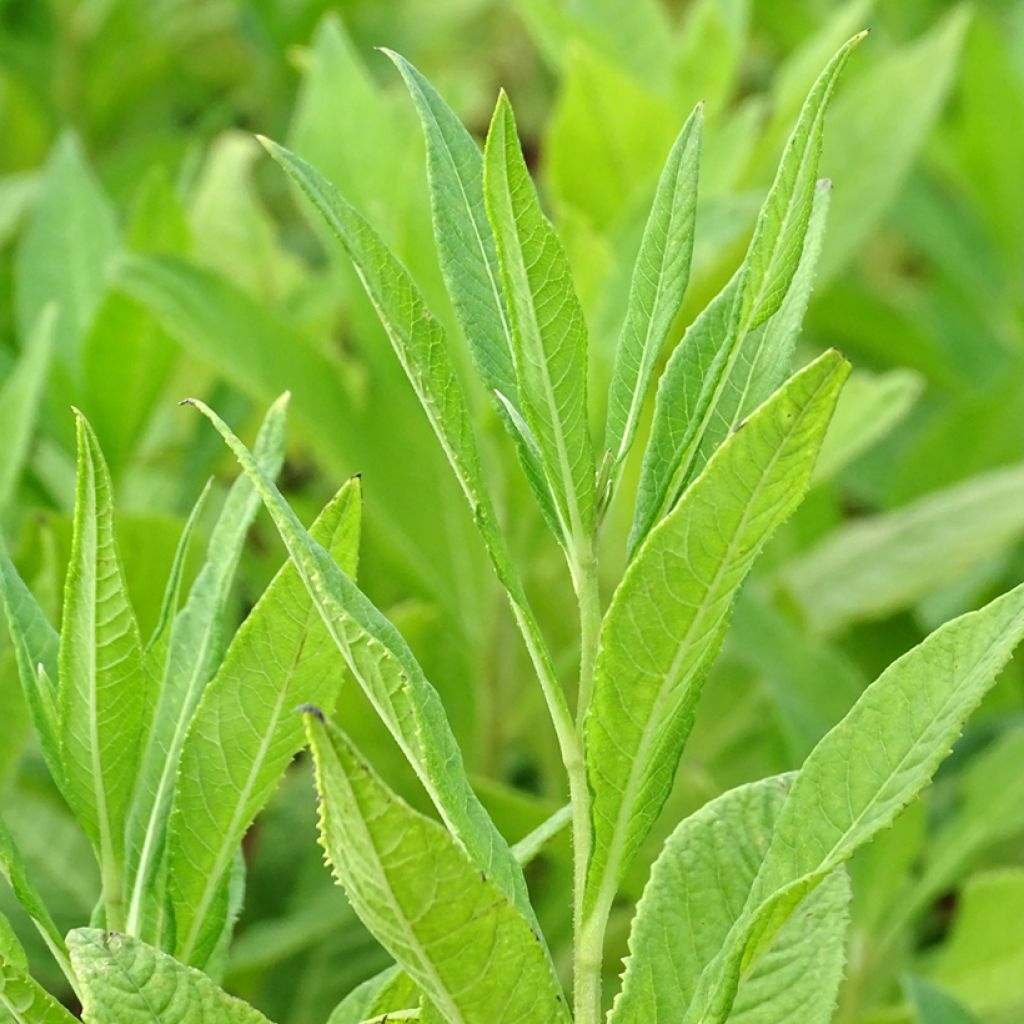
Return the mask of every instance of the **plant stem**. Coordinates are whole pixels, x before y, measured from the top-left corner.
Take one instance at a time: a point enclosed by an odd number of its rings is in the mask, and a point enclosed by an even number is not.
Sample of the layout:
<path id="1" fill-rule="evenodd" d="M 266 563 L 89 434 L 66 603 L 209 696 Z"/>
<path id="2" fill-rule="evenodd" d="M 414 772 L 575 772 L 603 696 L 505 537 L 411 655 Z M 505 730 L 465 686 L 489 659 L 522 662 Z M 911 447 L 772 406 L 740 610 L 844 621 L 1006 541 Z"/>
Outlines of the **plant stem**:
<path id="1" fill-rule="evenodd" d="M 577 731 L 582 736 L 583 722 L 593 694 L 594 671 L 601 620 L 601 613 L 597 557 L 592 543 L 582 557 L 575 560 L 572 573 L 574 586 L 579 604 L 580 624 L 580 669 L 576 719 Z"/>

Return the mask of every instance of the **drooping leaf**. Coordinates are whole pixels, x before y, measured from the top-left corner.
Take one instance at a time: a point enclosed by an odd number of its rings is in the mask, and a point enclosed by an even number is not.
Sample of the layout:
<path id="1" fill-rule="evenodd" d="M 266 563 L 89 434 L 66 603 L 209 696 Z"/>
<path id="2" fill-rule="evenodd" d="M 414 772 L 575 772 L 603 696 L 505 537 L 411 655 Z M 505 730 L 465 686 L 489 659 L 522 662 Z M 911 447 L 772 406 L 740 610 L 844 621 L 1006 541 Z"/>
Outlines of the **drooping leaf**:
<path id="1" fill-rule="evenodd" d="M 64 792 L 95 849 L 103 876 L 104 899 L 112 928 L 121 924 L 125 826 L 138 774 L 140 751 L 149 729 L 153 701 L 152 684 L 144 670 L 141 642 L 115 543 L 112 484 L 96 438 L 84 416 L 77 414 L 78 471 L 72 552 L 66 581 L 59 658 L 58 716 Z"/>
<path id="2" fill-rule="evenodd" d="M 742 965 L 769 942 L 801 899 L 892 820 L 925 787 L 970 715 L 994 681 L 1024 634 L 1024 589 L 1024 584 L 986 606 L 946 624 L 893 664 L 865 692 L 847 716 L 816 747 L 799 772 L 775 826 L 772 842 L 751 892 L 747 907 L 715 961 L 704 973 L 702 989 L 687 1020 L 721 1024 L 729 1015 Z"/>
<path id="3" fill-rule="evenodd" d="M 630 938 L 630 952 L 622 988 L 610 1017 L 610 1024 L 682 1020 L 693 998 L 703 970 L 712 961 L 744 909 L 755 878 L 771 842 L 773 828 L 792 779 L 776 777 L 730 790 L 678 826 L 659 855 L 637 910 Z M 738 1024 L 772 1024 L 792 1020 L 807 1024 L 829 1024 L 844 969 L 849 883 L 842 868 L 801 906 L 758 961 L 748 966 L 729 1020 Z"/>
<path id="4" fill-rule="evenodd" d="M 830 351 L 795 376 L 720 448 L 674 510 L 651 533 L 620 583 L 602 626 L 593 705 L 586 721 L 586 756 L 593 801 L 594 849 L 587 881 L 587 905 L 607 914 L 623 871 L 649 831 L 670 790 L 707 671 L 720 646 L 735 595 L 758 553 L 777 526 L 788 518 L 806 491 L 817 452 L 849 366 L 838 354 Z"/>
<path id="5" fill-rule="evenodd" d="M 160 903 L 153 880 L 163 854 L 174 784 L 187 731 L 204 689 L 220 662 L 225 642 L 223 620 L 230 588 L 248 531 L 259 507 L 259 499 L 251 483 L 243 477 L 236 481 L 229 492 L 209 540 L 207 559 L 194 581 L 184 606 L 173 619 L 153 721 L 153 726 L 140 767 L 139 784 L 130 819 L 128 836 L 130 897 L 128 924 L 131 934 L 146 934 Z M 275 477 L 283 459 L 287 395 L 270 408 L 260 428 L 254 450 L 262 470 Z"/>
<path id="6" fill-rule="evenodd" d="M 181 961 L 203 967 L 223 927 L 227 883 L 233 858 L 251 822 L 270 797 L 283 773 L 306 740 L 296 707 L 310 703 L 331 712 L 344 666 L 294 566 L 286 562 L 236 634 L 217 673 L 205 691 L 185 740 L 176 784 L 168 845 L 168 892 L 176 929 L 175 952 Z M 319 516 L 310 533 L 354 577 L 357 562 L 361 504 L 358 479 L 350 480 Z"/>
<path id="7" fill-rule="evenodd" d="M 699 105 L 679 134 L 662 171 L 633 272 L 625 320 L 617 346 L 609 394 L 605 448 L 616 468 L 632 447 L 641 411 L 658 359 L 668 337 L 686 291 L 693 248 L 700 152 L 703 124 L 703 108 Z"/>
<path id="8" fill-rule="evenodd" d="M 587 406 L 587 333 L 583 312 L 574 289 L 567 257 L 550 223 L 543 214 L 520 147 L 514 116 L 508 100 L 502 93 L 495 110 L 485 147 L 484 186 L 487 212 L 494 234 L 512 329 L 512 350 L 522 414 L 538 444 L 546 477 L 553 493 L 564 545 L 580 548 L 589 537 L 594 514 L 595 484 L 594 456 L 589 434 Z"/>
<path id="9" fill-rule="evenodd" d="M 733 278 L 693 323 L 670 358 L 659 384 L 651 435 L 644 458 L 629 548 L 633 553 L 654 524 L 671 509 L 694 472 L 699 451 L 725 390 L 741 378 L 733 377 L 748 335 L 780 311 L 802 260 L 813 207 L 826 110 L 838 77 L 863 34 L 854 37 L 838 51 L 811 89 L 782 156 L 775 180 L 760 212 L 745 259 Z"/>
<path id="10" fill-rule="evenodd" d="M 0 513 L 6 508 L 16 487 L 27 456 L 47 375 L 53 343 L 57 309 L 50 305 L 44 307 L 33 330 L 27 337 L 25 346 L 15 366 L 0 386 L 0 435 L 4 440 L 0 453 Z"/>
<path id="11" fill-rule="evenodd" d="M 316 714 L 308 714 L 307 725 L 316 763 L 323 843 L 338 878 L 363 921 L 402 966 L 448 1023 L 491 1024 L 506 1021 L 562 1022 L 569 1020 L 552 965 L 538 934 L 490 876 L 475 863 L 445 829 L 408 807 L 382 783 L 343 734 Z M 423 885 L 424 875 L 431 877 L 431 885 Z"/>
<path id="12" fill-rule="evenodd" d="M 277 489 L 259 467 L 251 454 L 218 416 L 201 403 L 193 401 L 227 443 L 264 502 L 281 535 L 290 556 L 347 665 L 404 754 L 444 820 L 472 858 L 526 916 L 533 916 L 522 873 L 507 845 L 472 791 L 462 764 L 462 758 L 440 700 L 402 636 L 317 543 L 312 540 Z"/>
<path id="13" fill-rule="evenodd" d="M 75 929 L 67 936 L 72 962 L 81 987 L 84 1007 L 83 1020 L 88 1024 L 182 1024 L 269 1024 L 266 1018 L 252 1007 L 226 994 L 208 977 L 197 970 L 182 965 L 168 955 L 130 936 L 105 932 L 95 929 Z"/>
<path id="14" fill-rule="evenodd" d="M 983 474 L 884 514 L 843 524 L 781 570 L 781 580 L 814 631 L 832 634 L 855 622 L 882 617 L 907 607 L 958 578 L 988 555 L 1005 549 L 1024 533 L 1024 466 L 1016 465 Z"/>

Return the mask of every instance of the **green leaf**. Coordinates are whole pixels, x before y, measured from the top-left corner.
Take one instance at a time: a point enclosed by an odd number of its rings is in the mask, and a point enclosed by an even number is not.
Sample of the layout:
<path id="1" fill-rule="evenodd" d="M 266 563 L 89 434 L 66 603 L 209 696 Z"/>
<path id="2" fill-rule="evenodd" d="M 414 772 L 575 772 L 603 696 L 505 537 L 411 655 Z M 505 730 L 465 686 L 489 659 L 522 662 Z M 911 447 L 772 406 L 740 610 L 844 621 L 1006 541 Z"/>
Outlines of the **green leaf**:
<path id="1" fill-rule="evenodd" d="M 6 509 L 17 486 L 28 453 L 47 376 L 53 344 L 56 319 L 56 308 L 49 304 L 42 311 L 15 366 L 0 386 L 0 437 L 5 438 L 0 452 L 0 512 Z"/>
<path id="2" fill-rule="evenodd" d="M 990 687 L 1024 634 L 1024 589 L 1022 585 L 983 608 L 948 623 L 890 666 L 865 692 L 848 715 L 818 745 L 802 767 L 776 823 L 772 843 L 759 872 L 747 908 L 715 963 L 704 974 L 706 997 L 697 1001 L 700 1015 L 686 1018 L 719 1024 L 727 1018 L 741 967 L 776 932 L 802 898 L 883 828 L 923 789 L 959 734 L 964 723 Z"/>
<path id="3" fill-rule="evenodd" d="M 112 484 L 96 438 L 85 418 L 77 413 L 78 469 L 72 550 L 65 587 L 59 663 L 58 715 L 64 792 L 97 853 L 103 876 L 103 893 L 111 928 L 121 925 L 125 825 L 137 778 L 142 741 L 149 729 L 153 700 L 152 683 L 143 669 L 142 648 L 134 613 L 131 607 L 115 542 Z"/>
<path id="4" fill-rule="evenodd" d="M 504 288 L 512 327 L 513 356 L 523 416 L 539 446 L 544 471 L 553 493 L 562 531 L 561 542 L 579 549 L 589 540 L 594 514 L 595 483 L 593 450 L 589 436 L 587 402 L 587 332 L 583 312 L 574 289 L 567 258 L 553 228 L 542 211 L 521 150 L 512 109 L 505 94 L 500 95 L 485 146 L 484 186 L 487 211 L 496 241 Z"/>
<path id="5" fill-rule="evenodd" d="M 1016 465 L 981 475 L 925 497 L 892 512 L 843 524 L 782 569 L 780 579 L 814 632 L 835 633 L 856 622 L 880 618 L 910 606 L 957 579 L 988 555 L 1006 549 L 1024 533 L 1024 465 Z"/>
<path id="6" fill-rule="evenodd" d="M 404 972 L 399 967 L 391 967 L 358 986 L 334 1009 L 326 1024 L 358 1024 L 397 1009 L 418 1006 L 420 998 L 419 991 Z"/>
<path id="7" fill-rule="evenodd" d="M 520 404 L 512 353 L 512 333 L 501 284 L 497 250 L 484 203 L 482 154 L 469 132 L 428 80 L 401 55 L 385 49 L 384 53 L 394 62 L 405 82 L 418 113 L 426 143 L 431 204 L 435 236 L 442 272 L 475 366 L 517 447 L 517 452 L 549 525 L 556 527 L 550 491 L 544 481 L 539 456 L 516 421 Z"/>
<path id="8" fill-rule="evenodd" d="M 494 1024 L 525 1020 L 544 1022 L 569 1020 L 551 962 L 539 935 L 490 876 L 477 865 L 447 831 L 397 798 L 370 769 L 341 732 L 315 714 L 308 714 L 307 725 L 316 764 L 317 786 L 321 799 L 321 839 L 338 878 L 357 913 L 450 1024 Z"/>
<path id="9" fill-rule="evenodd" d="M 30 977 L 24 965 L 16 963 L 5 957 L 0 957 L 0 1010 L 4 1011 L 15 1024 L 74 1024 L 75 1018 L 38 984 Z"/>
<path id="10" fill-rule="evenodd" d="M 977 1019 L 940 988 L 921 978 L 911 976 L 905 979 L 904 985 L 909 1001 L 914 1011 L 916 1024 L 978 1024 Z"/>
<path id="11" fill-rule="evenodd" d="M 72 961 L 82 989 L 83 1019 L 87 1024 L 182 1024 L 268 1024 L 267 1018 L 245 1003 L 226 994 L 209 978 L 197 970 L 183 966 L 168 955 L 131 937 L 92 929 L 75 929 L 67 936 Z"/>
<path id="12" fill-rule="evenodd" d="M 702 972 L 716 955 L 743 911 L 759 868 L 769 847 L 774 826 L 792 779 L 778 776 L 734 789 L 708 804 L 676 828 L 657 859 L 634 919 L 623 987 L 610 1016 L 610 1024 L 682 1020 L 694 996 Z M 774 1024 L 790 1020 L 808 1024 L 829 1024 L 844 969 L 849 883 L 841 868 L 801 906 L 759 960 L 748 968 L 729 1019 L 731 1024 Z"/>
<path id="13" fill-rule="evenodd" d="M 130 898 L 127 931 L 147 935 L 160 903 L 153 880 L 163 855 L 167 824 L 171 809 L 174 784 L 187 731 L 204 690 L 221 660 L 225 641 L 223 620 L 230 589 L 246 537 L 261 503 L 251 483 L 243 476 L 232 485 L 209 540 L 207 558 L 194 582 L 185 603 L 173 621 L 152 727 L 141 766 L 137 795 L 132 808 L 128 834 Z M 287 395 L 270 408 L 256 438 L 255 456 L 264 471 L 276 476 L 283 459 Z"/>
<path id="14" fill-rule="evenodd" d="M 0 599 L 3 603 L 9 631 L 14 647 L 20 683 L 47 768 L 57 785 L 63 789 L 64 771 L 60 750 L 57 702 L 58 655 L 60 639 L 15 568 L 4 545 L 0 540 Z"/>
<path id="15" fill-rule="evenodd" d="M 819 77 L 808 96 L 785 149 L 772 187 L 760 212 L 744 262 L 728 284 L 693 323 L 670 358 L 658 387 L 651 437 L 644 458 L 629 546 L 633 553 L 654 524 L 671 509 L 698 466 L 697 459 L 728 387 L 742 398 L 747 388 L 741 387 L 743 365 L 737 370 L 748 334 L 780 312 L 800 267 L 813 210 L 825 112 L 837 79 L 863 32 L 841 48 Z M 777 345 L 784 352 L 791 342 L 789 323 L 794 318 L 798 327 L 806 294 L 790 313 L 781 313 L 785 329 Z M 813 241 L 802 282 L 797 282 L 797 292 L 810 286 L 815 255 Z M 755 342 L 745 361 L 750 364 L 760 345 Z M 725 420 L 730 423 L 739 413 L 733 408 Z"/>
<path id="16" fill-rule="evenodd" d="M 295 708 L 308 703 L 332 710 L 342 678 L 343 664 L 293 564 L 285 563 L 235 636 L 217 673 L 205 691 L 185 740 L 176 784 L 168 845 L 168 892 L 176 930 L 175 951 L 180 961 L 203 967 L 223 927 L 227 881 L 233 858 L 251 822 L 269 799 L 284 772 L 306 740 Z M 349 574 L 356 574 L 361 506 L 358 479 L 350 480 L 319 516 L 310 533 Z"/>
<path id="17" fill-rule="evenodd" d="M 4 877 L 22 908 L 30 917 L 57 963 L 63 968 L 67 966 L 67 955 L 63 937 L 38 891 L 30 878 L 25 863 L 4 820 L 0 815 L 0 874 Z"/>
<path id="18" fill-rule="evenodd" d="M 47 305 L 54 301 L 58 309 L 55 330 L 55 351 L 73 367 L 77 365 L 80 344 L 90 325 L 106 289 L 106 271 L 119 246 L 115 212 L 87 166 L 76 137 L 65 133 L 55 144 L 35 198 L 34 209 L 17 247 L 15 304 L 21 337 L 30 337 Z"/>
<path id="19" fill-rule="evenodd" d="M 297 517 L 242 443 L 218 417 L 202 403 L 193 401 L 226 441 L 263 500 L 280 533 L 291 558 L 349 668 L 409 762 L 445 822 L 475 862 L 479 864 L 524 914 L 532 915 L 523 875 L 506 843 L 472 791 L 463 767 L 462 757 L 439 698 L 401 635 L 304 529 Z"/>
<path id="20" fill-rule="evenodd" d="M 659 180 L 634 267 L 624 325 L 618 341 L 608 399 L 608 412 L 605 447 L 612 459 L 612 475 L 631 449 L 641 412 L 657 362 L 681 306 L 688 282 L 693 249 L 700 153 L 703 127 L 703 108 L 699 105 L 682 129 L 673 146 Z"/>
<path id="21" fill-rule="evenodd" d="M 587 904 L 598 902 L 597 917 L 607 913 L 623 872 L 654 822 L 670 790 L 707 670 L 719 649 L 735 594 L 765 542 L 799 503 L 808 486 L 814 460 L 849 366 L 836 352 L 827 353 L 795 376 L 721 447 L 673 511 L 650 534 L 617 589 L 601 629 L 593 705 L 586 719 L 586 756 L 593 801 L 594 847 L 587 883 Z"/>

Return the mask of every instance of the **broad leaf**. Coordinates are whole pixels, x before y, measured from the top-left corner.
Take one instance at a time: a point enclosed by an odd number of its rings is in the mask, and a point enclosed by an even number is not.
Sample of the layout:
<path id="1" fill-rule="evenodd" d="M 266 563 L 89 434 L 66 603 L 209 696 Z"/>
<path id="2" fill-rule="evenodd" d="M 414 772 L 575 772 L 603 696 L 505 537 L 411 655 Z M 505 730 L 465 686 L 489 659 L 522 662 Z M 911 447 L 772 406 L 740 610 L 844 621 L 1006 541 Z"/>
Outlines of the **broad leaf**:
<path id="1" fill-rule="evenodd" d="M 112 928 L 121 925 L 125 824 L 137 779 L 141 744 L 149 729 L 153 698 L 151 681 L 143 670 L 142 646 L 115 544 L 111 481 L 94 433 L 81 414 L 77 414 L 78 472 L 72 549 L 65 589 L 59 660 L 58 716 L 64 792 L 96 851 L 103 876 L 103 895 Z"/>
<path id="2" fill-rule="evenodd" d="M 752 885 L 771 842 L 775 822 L 786 796 L 792 778 L 778 777 L 733 789 L 678 825 L 659 856 L 637 910 L 630 938 L 630 951 L 622 989 L 610 1018 L 610 1024 L 655 1023 L 681 1020 L 693 999 L 701 974 L 715 956 L 744 909 Z M 772 1024 L 792 1020 L 807 1024 L 829 1024 L 843 973 L 849 885 L 842 868 L 806 901 L 757 962 L 748 966 L 729 1020 L 733 1024 Z"/>
<path id="3" fill-rule="evenodd" d="M 17 963 L 0 955 L 0 1011 L 6 1011 L 6 1018 L 17 1024 L 74 1024 L 75 1018 L 35 981 L 28 973 L 26 965 Z"/>
<path id="4" fill-rule="evenodd" d="M 856 36 L 840 49 L 813 86 L 785 148 L 773 185 L 761 210 L 744 262 L 723 290 L 696 319 L 672 355 L 659 384 L 650 441 L 645 452 L 629 548 L 634 552 L 654 524 L 670 510 L 699 465 L 698 457 L 715 420 L 727 389 L 740 398 L 744 395 L 742 354 L 747 351 L 746 365 L 756 364 L 757 342 L 753 342 L 753 353 L 746 345 L 748 334 L 780 312 L 800 267 L 813 208 L 825 112 L 839 74 L 862 36 Z M 798 327 L 806 294 L 790 315 L 782 311 L 785 324 L 794 318 Z M 816 253 L 812 251 L 804 282 L 797 288 L 809 288 Z M 788 326 L 778 344 L 783 353 L 792 343 Z M 741 412 L 735 408 L 724 417 L 731 424 Z"/>
<path id="5" fill-rule="evenodd" d="M 544 470 L 554 495 L 564 545 L 579 550 L 588 542 L 594 515 L 595 481 L 594 457 L 589 434 L 587 404 L 587 332 L 583 312 L 574 288 L 567 258 L 553 228 L 542 211 L 522 153 L 512 109 L 506 96 L 501 94 L 492 120 L 485 149 L 484 185 L 487 211 L 495 236 L 512 329 L 513 355 L 522 413 L 538 445 Z"/>
<path id="6" fill-rule="evenodd" d="M 687 1020 L 720 1023 L 728 1016 L 742 965 L 772 938 L 800 900 L 894 818 L 925 786 L 959 734 L 964 723 L 990 687 L 1024 634 L 1024 589 L 1022 585 L 983 608 L 948 623 L 890 666 L 865 692 L 848 715 L 815 748 L 800 771 L 777 821 L 772 843 L 754 885 L 747 909 L 714 964 L 704 973 L 703 990 Z"/>
<path id="7" fill-rule="evenodd" d="M 348 898 L 367 926 L 396 959 L 449 1024 L 495 1024 L 528 1020 L 540 1023 L 569 1020 L 550 959 L 540 937 L 491 877 L 481 870 L 445 829 L 408 807 L 384 785 L 340 731 L 312 712 L 306 718 L 316 763 L 323 845 Z"/>
<path id="8" fill-rule="evenodd" d="M 0 513 L 6 508 L 18 483 L 28 452 L 47 375 L 53 343 L 57 309 L 50 305 L 44 308 L 34 329 L 27 337 L 25 346 L 16 364 L 0 386 L 0 435 L 4 440 L 0 455 Z"/>
<path id="9" fill-rule="evenodd" d="M 231 863 L 247 829 L 273 792 L 286 768 L 306 741 L 296 707 L 308 703 L 332 710 L 344 667 L 294 566 L 289 561 L 278 573 L 235 636 L 214 679 L 206 689 L 190 727 L 181 755 L 168 846 L 168 893 L 176 928 L 175 952 L 182 962 L 203 966 L 222 929 Z M 358 480 L 349 481 L 314 523 L 310 533 L 348 573 L 356 574 L 361 504 Z"/>
<path id="10" fill-rule="evenodd" d="M 131 934 L 151 935 L 147 928 L 160 904 L 153 880 L 162 857 L 175 780 L 187 731 L 205 688 L 221 660 L 225 641 L 223 619 L 231 585 L 248 531 L 259 507 L 259 499 L 250 482 L 243 477 L 235 482 L 228 494 L 209 541 L 207 559 L 194 581 L 185 604 L 172 623 L 151 733 L 142 762 L 137 795 L 132 810 L 128 836 L 131 892 L 128 923 Z M 255 455 L 264 471 L 275 476 L 283 460 L 286 399 L 282 399 L 269 409 L 256 440 Z"/>
<path id="11" fill-rule="evenodd" d="M 533 916 L 522 873 L 504 840 L 474 794 L 464 770 L 461 754 L 438 696 L 402 636 L 323 549 L 307 533 L 283 497 L 235 435 L 210 409 L 193 401 L 223 437 L 262 498 L 281 535 L 290 556 L 346 663 L 414 770 L 444 820 L 472 858 L 525 914 Z"/>
<path id="12" fill-rule="evenodd" d="M 837 353 L 830 351 L 795 376 L 720 448 L 674 510 L 651 533 L 618 587 L 602 626 L 593 705 L 586 719 L 586 756 L 593 801 L 594 848 L 587 884 L 587 905 L 606 915 L 624 870 L 649 831 L 669 793 L 707 671 L 720 646 L 735 595 L 763 544 L 799 503 L 808 486 L 814 460 L 849 366 Z"/>
<path id="13" fill-rule="evenodd" d="M 703 123 L 703 108 L 699 106 L 687 121 L 674 144 L 661 175 L 635 263 L 624 324 L 618 341 L 609 393 L 605 448 L 612 461 L 612 477 L 632 446 L 642 408 L 658 360 L 680 308 L 687 287 L 694 240 L 699 165 Z"/>
<path id="14" fill-rule="evenodd" d="M 92 929 L 76 929 L 67 936 L 72 962 L 80 984 L 86 1024 L 196 1024 L 269 1024 L 266 1018 L 253 1008 L 223 992 L 211 979 L 197 970 L 183 966 L 168 955 L 131 937 Z"/>

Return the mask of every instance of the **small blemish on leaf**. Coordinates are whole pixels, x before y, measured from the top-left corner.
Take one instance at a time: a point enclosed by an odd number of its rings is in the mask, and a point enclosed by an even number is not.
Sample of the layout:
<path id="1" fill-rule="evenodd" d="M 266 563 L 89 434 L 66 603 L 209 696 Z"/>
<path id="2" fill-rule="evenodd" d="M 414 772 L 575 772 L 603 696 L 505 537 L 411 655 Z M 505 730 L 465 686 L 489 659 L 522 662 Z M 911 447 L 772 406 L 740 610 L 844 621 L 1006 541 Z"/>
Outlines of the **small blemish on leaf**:
<path id="1" fill-rule="evenodd" d="M 301 704 L 296 709 L 297 712 L 301 714 L 309 714 L 315 716 L 321 723 L 325 722 L 325 717 L 321 709 L 315 705 L 311 704 Z"/>

